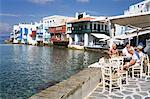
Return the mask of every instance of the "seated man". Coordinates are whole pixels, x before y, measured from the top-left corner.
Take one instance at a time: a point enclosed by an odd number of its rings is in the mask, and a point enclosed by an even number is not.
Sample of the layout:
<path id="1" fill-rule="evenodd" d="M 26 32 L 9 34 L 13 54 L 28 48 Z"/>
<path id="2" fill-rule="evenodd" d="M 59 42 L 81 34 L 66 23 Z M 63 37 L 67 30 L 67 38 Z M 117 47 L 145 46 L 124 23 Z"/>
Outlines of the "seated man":
<path id="1" fill-rule="evenodd" d="M 145 56 L 145 54 L 143 52 L 143 46 L 142 45 L 138 45 L 137 47 L 137 51 L 139 55 L 140 59 L 141 60 L 143 59 L 141 58 Z"/>
<path id="2" fill-rule="evenodd" d="M 122 51 L 123 56 L 126 56 L 124 58 L 124 62 L 129 62 L 131 59 L 131 55 L 128 51 L 129 48 L 131 47 L 129 43 L 127 42 L 125 47 Z"/>
<path id="3" fill-rule="evenodd" d="M 129 54 L 128 49 L 131 47 L 129 43 L 127 42 L 124 49 L 122 51 L 123 55 L 129 57 L 131 57 L 131 54 Z"/>
<path id="4" fill-rule="evenodd" d="M 138 54 L 134 49 L 133 47 L 130 47 L 128 50 L 131 55 L 131 59 L 130 62 L 124 65 L 123 69 L 126 70 L 130 67 L 136 64 L 140 64 L 140 58 Z"/>
<path id="5" fill-rule="evenodd" d="M 119 54 L 116 44 L 112 44 L 112 48 L 108 50 L 110 51 L 108 53 L 111 59 L 113 57 L 120 55 Z"/>

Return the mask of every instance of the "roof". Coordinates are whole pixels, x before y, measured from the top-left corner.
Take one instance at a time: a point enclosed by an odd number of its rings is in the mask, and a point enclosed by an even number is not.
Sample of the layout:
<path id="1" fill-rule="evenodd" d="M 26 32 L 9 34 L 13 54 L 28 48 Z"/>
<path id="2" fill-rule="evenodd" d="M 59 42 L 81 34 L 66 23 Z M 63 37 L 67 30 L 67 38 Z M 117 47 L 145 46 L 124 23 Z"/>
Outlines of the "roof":
<path id="1" fill-rule="evenodd" d="M 97 18 L 90 17 L 86 17 L 84 18 L 76 19 L 69 22 L 67 23 L 73 23 L 77 22 L 90 21 L 95 19 Z"/>
<path id="2" fill-rule="evenodd" d="M 109 18 L 111 22 L 112 23 L 121 25 L 126 26 L 126 25 L 130 25 L 141 28 L 149 27 L 150 25 L 150 12 L 146 12 L 144 13 L 129 15 L 123 15 L 112 17 Z"/>
<path id="3" fill-rule="evenodd" d="M 51 15 L 53 16 L 48 16 L 43 18 L 43 20 L 47 20 L 57 18 L 66 18 L 64 19 L 70 18 L 74 18 L 72 17 L 65 16 L 57 15 Z"/>

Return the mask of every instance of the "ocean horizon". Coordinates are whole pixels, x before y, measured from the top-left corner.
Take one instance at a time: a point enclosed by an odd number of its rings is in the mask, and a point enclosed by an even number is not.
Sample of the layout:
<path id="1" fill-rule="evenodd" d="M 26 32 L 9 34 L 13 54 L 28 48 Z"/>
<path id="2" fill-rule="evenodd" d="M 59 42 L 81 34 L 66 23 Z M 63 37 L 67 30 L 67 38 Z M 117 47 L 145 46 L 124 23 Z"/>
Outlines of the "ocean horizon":
<path id="1" fill-rule="evenodd" d="M 0 44 L 3 44 L 5 40 L 9 39 L 9 36 L 7 35 L 0 35 Z"/>

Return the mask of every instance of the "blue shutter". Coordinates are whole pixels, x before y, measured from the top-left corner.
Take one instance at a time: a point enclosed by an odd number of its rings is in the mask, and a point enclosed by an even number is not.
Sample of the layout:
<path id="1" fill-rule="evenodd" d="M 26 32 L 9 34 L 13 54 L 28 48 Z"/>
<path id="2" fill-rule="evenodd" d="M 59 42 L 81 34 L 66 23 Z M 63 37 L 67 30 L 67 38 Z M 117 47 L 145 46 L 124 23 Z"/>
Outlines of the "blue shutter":
<path id="1" fill-rule="evenodd" d="M 28 30 L 29 29 L 25 28 L 25 33 L 26 37 L 28 34 Z"/>
<path id="2" fill-rule="evenodd" d="M 22 32 L 23 32 L 21 27 L 20 32 L 20 40 L 22 40 Z"/>

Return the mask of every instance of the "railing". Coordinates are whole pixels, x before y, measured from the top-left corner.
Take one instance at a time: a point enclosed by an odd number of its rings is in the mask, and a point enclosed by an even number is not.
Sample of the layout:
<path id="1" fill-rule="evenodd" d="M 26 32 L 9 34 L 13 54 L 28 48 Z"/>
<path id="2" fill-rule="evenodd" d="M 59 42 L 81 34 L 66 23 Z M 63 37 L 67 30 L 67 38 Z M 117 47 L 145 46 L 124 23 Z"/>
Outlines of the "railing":
<path id="1" fill-rule="evenodd" d="M 72 33 L 105 33 L 109 34 L 109 31 L 107 30 L 73 30 Z"/>

